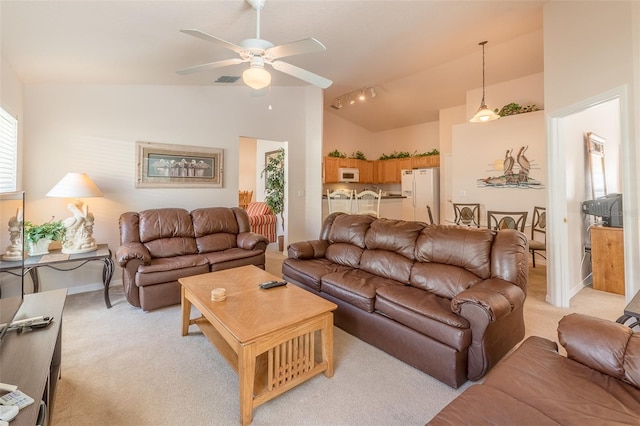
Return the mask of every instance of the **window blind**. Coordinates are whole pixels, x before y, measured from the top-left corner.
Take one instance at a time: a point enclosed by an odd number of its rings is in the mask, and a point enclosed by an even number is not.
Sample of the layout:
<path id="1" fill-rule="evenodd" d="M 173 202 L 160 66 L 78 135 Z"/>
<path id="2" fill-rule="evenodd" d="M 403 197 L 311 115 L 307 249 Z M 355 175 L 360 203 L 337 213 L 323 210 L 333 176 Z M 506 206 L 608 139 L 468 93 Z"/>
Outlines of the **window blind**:
<path id="1" fill-rule="evenodd" d="M 0 107 L 0 192 L 9 192 L 17 190 L 17 154 L 18 134 L 17 132 L 18 124 L 17 120 Z"/>

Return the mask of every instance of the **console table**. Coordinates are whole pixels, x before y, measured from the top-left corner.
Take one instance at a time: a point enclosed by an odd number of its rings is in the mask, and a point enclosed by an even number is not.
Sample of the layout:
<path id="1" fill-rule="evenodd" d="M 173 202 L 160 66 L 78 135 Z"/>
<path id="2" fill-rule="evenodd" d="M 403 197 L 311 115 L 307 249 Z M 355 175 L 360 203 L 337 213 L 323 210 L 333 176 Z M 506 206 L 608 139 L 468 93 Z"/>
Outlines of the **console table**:
<path id="1" fill-rule="evenodd" d="M 62 255 L 61 250 L 51 250 L 48 257 L 47 255 L 31 256 L 26 256 L 24 260 L 24 270 L 21 261 L 4 261 L 0 260 L 0 272 L 6 272 L 19 277 L 21 269 L 24 276 L 28 272 L 33 282 L 34 293 L 38 293 L 40 285 L 39 280 L 38 268 L 42 267 L 46 267 L 61 271 L 69 271 L 77 269 L 89 262 L 94 261 L 100 261 L 104 262 L 102 277 L 104 288 L 104 298 L 107 308 L 111 308 L 109 293 L 109 287 L 115 266 L 112 257 L 112 253 L 107 244 L 99 244 L 97 250 L 89 252 L 76 254 L 69 254 L 68 258 L 60 259 L 56 259 L 56 256 Z M 75 262 L 82 262 L 76 265 L 63 265 Z"/>
<path id="2" fill-rule="evenodd" d="M 0 348 L 0 382 L 15 385 L 22 391 L 34 399 L 34 403 L 20 410 L 19 414 L 10 424 L 14 426 L 28 425 L 32 426 L 36 424 L 40 413 L 48 418 L 53 411 L 54 397 L 57 381 L 60 375 L 61 357 L 61 330 L 63 310 L 66 298 L 66 288 L 34 294 L 25 295 L 23 304 L 17 314 L 16 319 L 32 318 L 38 316 L 48 316 L 53 318 L 51 324 L 45 328 L 19 334 L 15 331 L 8 332 Z M 41 399 L 45 405 L 41 411 L 40 404 Z"/>

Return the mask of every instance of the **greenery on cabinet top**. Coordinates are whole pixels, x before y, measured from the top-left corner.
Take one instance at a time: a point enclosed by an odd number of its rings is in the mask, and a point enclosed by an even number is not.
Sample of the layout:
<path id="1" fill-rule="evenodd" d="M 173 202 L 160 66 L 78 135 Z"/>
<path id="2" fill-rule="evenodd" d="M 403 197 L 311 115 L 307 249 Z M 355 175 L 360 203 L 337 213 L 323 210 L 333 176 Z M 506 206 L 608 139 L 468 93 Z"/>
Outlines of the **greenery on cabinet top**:
<path id="1" fill-rule="evenodd" d="M 403 158 L 431 156 L 439 155 L 439 152 L 436 148 L 428 152 L 419 153 L 415 150 L 412 154 L 407 151 L 394 151 L 390 154 L 383 153 L 379 158 L 379 160 L 385 160 Z M 346 153 L 341 152 L 337 150 L 332 151 L 327 154 L 328 157 L 339 158 L 349 158 L 362 160 L 366 160 L 365 155 L 361 151 L 357 151 L 353 153 L 347 157 Z"/>

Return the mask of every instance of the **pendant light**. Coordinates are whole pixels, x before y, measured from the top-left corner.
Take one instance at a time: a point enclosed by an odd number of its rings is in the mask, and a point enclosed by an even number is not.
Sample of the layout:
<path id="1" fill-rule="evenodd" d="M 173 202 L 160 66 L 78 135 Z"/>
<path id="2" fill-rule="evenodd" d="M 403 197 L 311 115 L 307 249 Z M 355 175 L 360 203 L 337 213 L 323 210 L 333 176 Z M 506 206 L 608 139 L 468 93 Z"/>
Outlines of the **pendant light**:
<path id="1" fill-rule="evenodd" d="M 485 45 L 488 41 L 484 41 L 479 43 L 482 47 L 482 56 L 483 60 L 482 71 L 482 99 L 481 104 L 478 110 L 474 115 L 469 121 L 472 122 L 485 122 L 495 120 L 501 118 L 494 111 L 488 108 L 485 102 Z"/>

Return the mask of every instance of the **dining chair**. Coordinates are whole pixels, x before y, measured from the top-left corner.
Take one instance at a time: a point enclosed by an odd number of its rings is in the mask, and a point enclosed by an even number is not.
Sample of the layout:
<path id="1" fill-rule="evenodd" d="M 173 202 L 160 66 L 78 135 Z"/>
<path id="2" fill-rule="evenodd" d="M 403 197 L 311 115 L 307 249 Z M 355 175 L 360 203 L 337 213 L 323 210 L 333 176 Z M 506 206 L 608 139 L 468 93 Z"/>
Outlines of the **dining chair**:
<path id="1" fill-rule="evenodd" d="M 454 220 L 455 224 L 460 225 L 474 226 L 480 228 L 480 203 L 453 203 L 455 218 Z"/>
<path id="2" fill-rule="evenodd" d="M 488 227 L 490 229 L 498 230 L 507 229 L 515 229 L 524 232 L 528 212 L 524 211 L 487 211 Z"/>
<path id="3" fill-rule="evenodd" d="M 537 254 L 546 260 L 546 256 L 539 252 L 546 252 L 546 208 L 537 206 L 533 208 L 532 225 L 532 231 L 531 238 L 529 241 L 529 249 L 532 255 L 533 266 L 535 269 L 535 255 Z M 541 240 L 536 239 L 537 235 Z"/>
<path id="4" fill-rule="evenodd" d="M 253 191 L 239 191 L 239 207 L 240 207 L 246 210 L 247 206 L 251 202 Z"/>
<path id="5" fill-rule="evenodd" d="M 431 209 L 431 208 L 427 203 L 426 207 L 427 211 L 427 215 L 429 219 L 429 224 L 432 225 L 434 224 L 434 221 Z"/>
<path id="6" fill-rule="evenodd" d="M 369 190 L 365 190 L 356 194 L 356 204 L 357 214 L 366 214 L 375 216 L 376 218 L 379 217 L 379 213 L 381 196 L 381 190 L 376 192 Z"/>
<path id="7" fill-rule="evenodd" d="M 352 210 L 353 192 L 352 190 L 341 189 L 337 189 L 332 192 L 329 190 L 327 190 L 327 198 L 329 210 L 329 213 L 341 212 L 351 214 Z"/>

